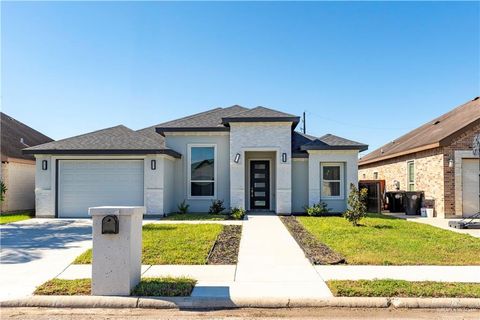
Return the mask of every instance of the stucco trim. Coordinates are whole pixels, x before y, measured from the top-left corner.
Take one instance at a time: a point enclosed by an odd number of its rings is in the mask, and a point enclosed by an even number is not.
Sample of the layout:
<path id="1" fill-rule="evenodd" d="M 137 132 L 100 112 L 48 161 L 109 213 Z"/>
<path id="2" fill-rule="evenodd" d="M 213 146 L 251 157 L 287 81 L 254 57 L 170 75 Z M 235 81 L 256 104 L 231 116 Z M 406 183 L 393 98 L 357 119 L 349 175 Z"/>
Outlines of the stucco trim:
<path id="1" fill-rule="evenodd" d="M 455 192 L 455 215 L 461 217 L 462 217 L 463 213 L 463 174 L 462 169 L 463 159 L 474 159 L 478 158 L 474 156 L 473 151 L 469 150 L 456 150 L 454 154 L 455 189 L 454 194 Z"/>

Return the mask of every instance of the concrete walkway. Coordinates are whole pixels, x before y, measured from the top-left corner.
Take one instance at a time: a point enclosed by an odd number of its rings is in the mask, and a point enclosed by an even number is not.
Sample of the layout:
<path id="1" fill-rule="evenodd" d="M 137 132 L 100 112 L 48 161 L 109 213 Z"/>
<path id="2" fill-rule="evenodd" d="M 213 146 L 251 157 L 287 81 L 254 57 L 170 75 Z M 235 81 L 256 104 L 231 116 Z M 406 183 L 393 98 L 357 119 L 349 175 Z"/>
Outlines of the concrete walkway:
<path id="1" fill-rule="evenodd" d="M 324 280 L 362 280 L 385 279 L 391 279 L 411 281 L 427 281 L 450 282 L 461 282 L 480 283 L 480 266 L 398 266 L 346 265 L 340 266 L 328 265 L 314 266 Z"/>
<path id="2" fill-rule="evenodd" d="M 1 237 L 0 264 L 0 300 L 13 299 L 31 295 L 37 286 L 57 276 L 68 266 L 75 257 L 91 246 L 91 221 L 86 219 L 31 219 L 0 226 Z"/>
<path id="3" fill-rule="evenodd" d="M 328 287 L 307 259 L 301 249 L 277 216 L 273 215 L 248 215 L 243 225 L 238 262 L 234 282 L 227 283 L 200 281 L 193 291 L 192 296 L 201 297 L 222 297 L 228 295 L 231 299 L 244 298 L 275 298 L 279 297 L 286 298 L 314 298 L 331 297 L 332 295 Z"/>

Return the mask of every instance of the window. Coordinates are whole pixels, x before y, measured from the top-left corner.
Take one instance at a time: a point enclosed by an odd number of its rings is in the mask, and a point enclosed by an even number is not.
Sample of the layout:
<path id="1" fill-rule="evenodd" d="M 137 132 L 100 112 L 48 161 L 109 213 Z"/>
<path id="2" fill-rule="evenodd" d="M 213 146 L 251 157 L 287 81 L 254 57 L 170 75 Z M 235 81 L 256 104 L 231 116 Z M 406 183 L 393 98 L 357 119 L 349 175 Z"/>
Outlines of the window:
<path id="1" fill-rule="evenodd" d="M 414 191 L 415 187 L 415 175 L 414 162 L 412 161 L 408 161 L 407 164 L 407 177 L 408 181 L 407 185 L 408 191 Z"/>
<path id="2" fill-rule="evenodd" d="M 378 172 L 374 172 L 373 174 L 374 180 L 378 180 Z"/>
<path id="3" fill-rule="evenodd" d="M 215 164 L 216 153 L 215 146 L 207 145 L 200 145 L 196 146 L 190 146 L 189 153 L 189 170 L 188 174 L 189 178 L 189 193 L 190 197 L 206 197 L 213 198 L 215 195 L 216 163 Z"/>
<path id="4" fill-rule="evenodd" d="M 321 166 L 321 198 L 336 198 L 340 199 L 344 197 L 343 170 L 343 164 L 337 163 L 323 163 Z"/>

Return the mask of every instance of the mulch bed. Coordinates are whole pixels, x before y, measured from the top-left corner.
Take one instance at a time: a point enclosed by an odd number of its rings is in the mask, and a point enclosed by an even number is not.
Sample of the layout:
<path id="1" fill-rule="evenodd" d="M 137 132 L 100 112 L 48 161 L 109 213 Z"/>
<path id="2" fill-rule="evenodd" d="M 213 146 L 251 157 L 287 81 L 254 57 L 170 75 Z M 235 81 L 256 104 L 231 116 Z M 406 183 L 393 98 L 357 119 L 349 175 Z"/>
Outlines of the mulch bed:
<path id="1" fill-rule="evenodd" d="M 236 264 L 238 259 L 238 255 L 240 243 L 242 227 L 239 225 L 225 225 L 222 231 L 219 235 L 213 247 L 208 256 L 207 260 L 207 264 L 212 265 L 223 265 Z"/>
<path id="2" fill-rule="evenodd" d="M 282 221 L 296 241 L 303 250 L 306 256 L 313 264 L 318 265 L 339 264 L 346 263 L 345 257 L 334 251 L 329 247 L 321 242 L 303 227 L 294 216 L 284 216 L 280 217 Z"/>

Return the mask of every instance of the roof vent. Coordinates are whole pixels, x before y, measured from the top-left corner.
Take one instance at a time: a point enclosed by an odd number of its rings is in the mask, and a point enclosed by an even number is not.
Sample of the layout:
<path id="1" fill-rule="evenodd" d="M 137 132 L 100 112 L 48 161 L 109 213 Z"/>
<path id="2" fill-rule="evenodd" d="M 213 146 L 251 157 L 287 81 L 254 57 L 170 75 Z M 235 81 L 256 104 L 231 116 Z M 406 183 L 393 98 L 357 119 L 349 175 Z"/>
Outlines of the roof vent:
<path id="1" fill-rule="evenodd" d="M 440 123 L 440 120 L 436 120 L 433 124 L 434 125 L 436 125 Z"/>
<path id="2" fill-rule="evenodd" d="M 30 145 L 29 145 L 24 142 L 24 138 L 20 138 L 20 143 L 25 146 L 28 147 L 30 147 Z"/>
<path id="3" fill-rule="evenodd" d="M 380 151 L 383 155 L 384 151 L 383 148 L 382 147 Z"/>

